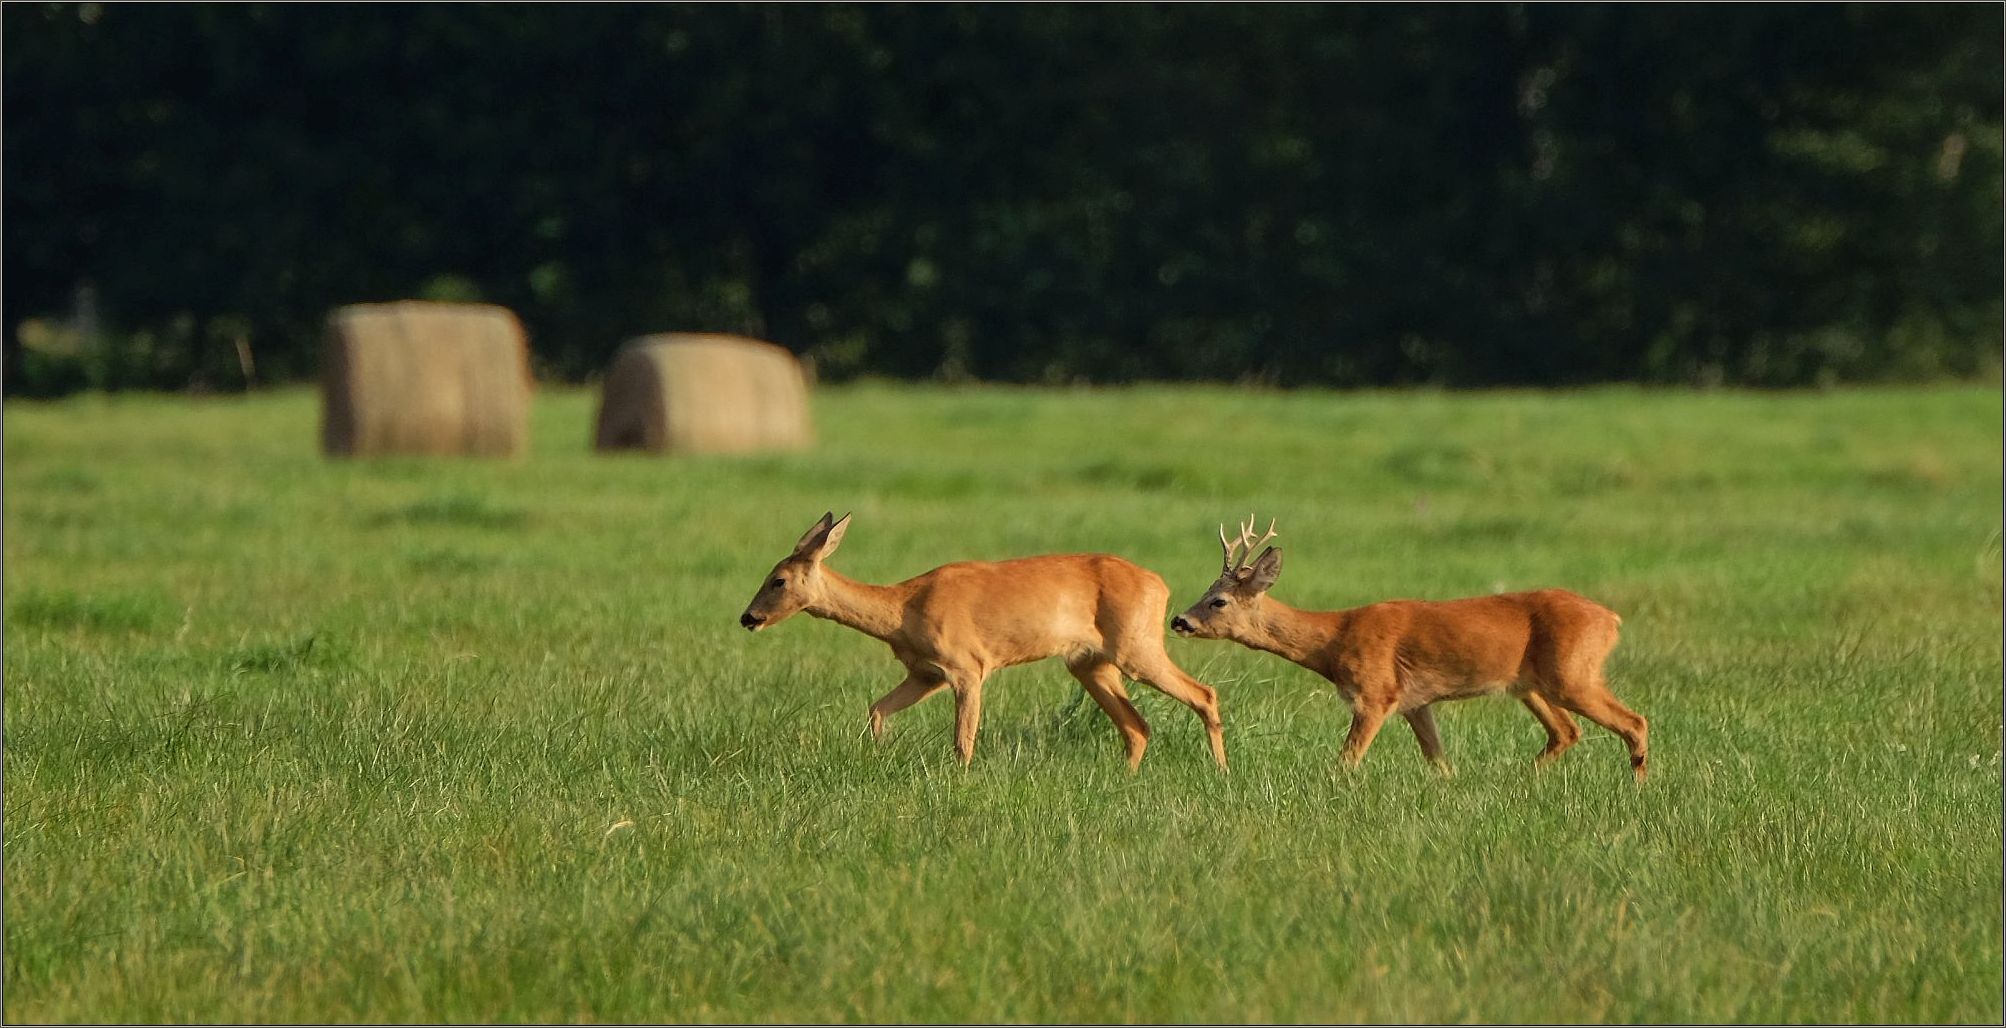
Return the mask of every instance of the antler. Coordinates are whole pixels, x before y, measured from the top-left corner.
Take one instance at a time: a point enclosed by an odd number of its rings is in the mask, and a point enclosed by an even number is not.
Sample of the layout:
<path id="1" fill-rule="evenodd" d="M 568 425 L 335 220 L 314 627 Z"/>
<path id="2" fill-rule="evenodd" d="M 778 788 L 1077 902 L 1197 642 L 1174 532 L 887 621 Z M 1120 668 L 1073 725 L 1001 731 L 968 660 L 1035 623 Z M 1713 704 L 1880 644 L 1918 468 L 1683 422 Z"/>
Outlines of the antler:
<path id="1" fill-rule="evenodd" d="M 1219 535 L 1224 553 L 1223 571 L 1227 573 L 1235 572 L 1247 566 L 1259 547 L 1269 541 L 1278 537 L 1273 519 L 1262 537 L 1256 541 L 1252 527 L 1257 523 L 1251 513 L 1249 519 L 1240 525 L 1239 539 L 1229 541 L 1224 525 L 1220 524 Z"/>

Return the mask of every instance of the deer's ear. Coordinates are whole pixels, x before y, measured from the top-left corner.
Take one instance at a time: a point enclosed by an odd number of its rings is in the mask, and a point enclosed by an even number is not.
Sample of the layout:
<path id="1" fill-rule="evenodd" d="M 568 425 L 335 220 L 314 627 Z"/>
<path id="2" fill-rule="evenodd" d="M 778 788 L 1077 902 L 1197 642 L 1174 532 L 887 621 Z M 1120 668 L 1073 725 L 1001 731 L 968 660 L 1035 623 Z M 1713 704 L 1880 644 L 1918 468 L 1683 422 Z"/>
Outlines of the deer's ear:
<path id="1" fill-rule="evenodd" d="M 800 551 L 801 555 L 818 562 L 825 560 L 835 552 L 848 528 L 851 516 L 847 513 L 843 518 L 835 521 L 824 529 L 816 541 L 805 549 Z"/>
<path id="2" fill-rule="evenodd" d="M 797 542 L 793 550 L 796 555 L 807 555 L 831 529 L 834 522 L 833 512 L 826 512 Z"/>
<path id="3" fill-rule="evenodd" d="M 833 554 L 843 539 L 851 520 L 851 515 L 847 512 L 843 517 L 832 524 L 820 549 L 818 559 L 824 559 Z"/>
<path id="4" fill-rule="evenodd" d="M 1246 585 L 1256 593 L 1264 593 L 1274 584 L 1280 574 L 1282 563 L 1282 551 L 1274 547 L 1268 547 L 1253 564 L 1250 569 L 1251 574 L 1246 578 Z"/>

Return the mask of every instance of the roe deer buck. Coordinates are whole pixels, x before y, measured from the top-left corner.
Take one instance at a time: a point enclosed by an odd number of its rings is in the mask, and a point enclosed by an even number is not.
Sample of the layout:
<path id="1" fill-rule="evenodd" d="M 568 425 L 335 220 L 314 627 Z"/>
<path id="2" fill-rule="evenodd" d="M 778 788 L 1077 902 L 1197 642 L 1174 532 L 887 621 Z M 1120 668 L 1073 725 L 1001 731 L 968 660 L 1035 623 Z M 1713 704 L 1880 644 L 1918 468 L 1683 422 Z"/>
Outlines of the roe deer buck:
<path id="1" fill-rule="evenodd" d="M 1227 763 L 1215 691 L 1178 668 L 1163 649 L 1163 621 L 1170 592 L 1160 576 L 1118 557 L 1100 554 L 1045 556 L 995 562 L 955 562 L 891 586 L 852 581 L 824 565 L 846 533 L 851 518 L 825 514 L 771 571 L 739 621 L 755 632 L 801 611 L 848 626 L 887 643 L 908 672 L 904 680 L 871 706 L 868 719 L 873 737 L 881 738 L 885 718 L 944 688 L 952 688 L 956 703 L 955 750 L 964 766 L 973 758 L 984 680 L 997 669 L 1057 655 L 1113 722 L 1122 737 L 1131 771 L 1140 763 L 1150 728 L 1130 702 L 1122 678 L 1126 674 L 1189 706 L 1203 721 L 1214 759 L 1223 770 Z"/>
<path id="2" fill-rule="evenodd" d="M 1352 709 L 1353 719 L 1341 754 L 1348 765 L 1359 764 L 1385 719 L 1397 710 L 1409 721 L 1426 759 L 1448 771 L 1430 708 L 1432 703 L 1510 690 L 1543 723 L 1549 740 L 1534 765 L 1549 764 L 1580 739 L 1580 729 L 1566 712 L 1581 714 L 1625 740 L 1636 777 L 1644 777 L 1647 760 L 1647 720 L 1617 701 L 1604 680 L 1602 665 L 1618 640 L 1619 615 L 1575 593 L 1554 589 L 1442 601 L 1393 600 L 1347 610 L 1320 612 L 1298 610 L 1265 595 L 1280 574 L 1282 551 L 1271 546 L 1249 562 L 1254 550 L 1276 536 L 1273 525 L 1256 541 L 1251 519 L 1233 541 L 1220 529 L 1224 560 L 1221 576 L 1195 605 L 1171 621 L 1179 636 L 1227 639 L 1283 657 L 1329 678 Z"/>

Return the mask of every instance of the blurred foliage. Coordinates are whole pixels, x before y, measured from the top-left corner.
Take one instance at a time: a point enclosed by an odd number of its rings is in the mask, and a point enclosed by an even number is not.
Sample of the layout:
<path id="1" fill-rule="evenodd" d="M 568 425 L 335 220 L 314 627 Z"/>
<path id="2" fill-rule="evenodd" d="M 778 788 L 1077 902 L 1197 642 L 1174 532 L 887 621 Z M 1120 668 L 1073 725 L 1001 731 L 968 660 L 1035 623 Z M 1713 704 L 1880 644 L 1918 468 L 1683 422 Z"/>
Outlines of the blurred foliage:
<path id="1" fill-rule="evenodd" d="M 544 374 L 592 375 L 626 336 L 671 329 L 745 331 L 813 356 L 822 373 L 1034 381 L 1194 378 L 1337 384 L 1552 384 L 1612 380 L 1773 384 L 1967 375 L 1996 369 L 2001 335 L 2001 10 L 1997 5 L 1661 7 L 469 6 L 217 6 L 8 4 L 4 11 L 6 386 L 11 393 L 136 386 L 228 388 L 311 373 L 322 316 L 336 303 L 421 296 L 501 302 L 523 315 Z M 33 345 L 75 317 L 80 290 L 100 297 L 87 355 Z"/>

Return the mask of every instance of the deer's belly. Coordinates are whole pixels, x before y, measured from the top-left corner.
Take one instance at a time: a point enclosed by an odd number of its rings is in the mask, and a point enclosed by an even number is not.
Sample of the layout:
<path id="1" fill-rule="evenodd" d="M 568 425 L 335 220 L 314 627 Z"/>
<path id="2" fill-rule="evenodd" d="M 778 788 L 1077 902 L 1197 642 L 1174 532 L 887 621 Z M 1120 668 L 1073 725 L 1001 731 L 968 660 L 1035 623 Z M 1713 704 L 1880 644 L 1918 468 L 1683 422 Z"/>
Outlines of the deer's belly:
<path id="1" fill-rule="evenodd" d="M 1096 640 L 1090 640 L 1066 633 L 1055 631 L 1036 635 L 1028 635 L 1012 640 L 1012 644 L 991 654 L 990 664 L 997 667 L 1006 667 L 1035 662 L 1049 658 L 1058 658 L 1068 664 L 1082 663 L 1103 655 Z"/>
<path id="2" fill-rule="evenodd" d="M 1009 634 L 968 640 L 964 645 L 938 645 L 943 640 L 931 640 L 909 647 L 914 655 L 926 661 L 946 666 L 995 670 L 1057 657 L 1068 664 L 1084 662 L 1103 656 L 1100 640 L 1064 630 L 1064 626 L 1044 626 L 1032 621 L 1018 623 L 1017 630 Z"/>
<path id="3" fill-rule="evenodd" d="M 1415 709 L 1435 702 L 1464 699 L 1503 692 L 1515 686 L 1514 680 L 1421 673 L 1409 673 L 1402 678 L 1401 705 L 1402 710 Z"/>
<path id="4" fill-rule="evenodd" d="M 1091 657 L 1099 652 L 1100 639 L 1081 624 L 1081 619 L 1063 610 L 1040 609 L 1012 611 L 1013 616 L 998 618 L 990 623 L 993 630 L 983 641 L 990 665 L 998 667 L 1011 666 L 1057 657 L 1070 663 Z"/>

